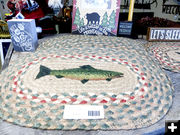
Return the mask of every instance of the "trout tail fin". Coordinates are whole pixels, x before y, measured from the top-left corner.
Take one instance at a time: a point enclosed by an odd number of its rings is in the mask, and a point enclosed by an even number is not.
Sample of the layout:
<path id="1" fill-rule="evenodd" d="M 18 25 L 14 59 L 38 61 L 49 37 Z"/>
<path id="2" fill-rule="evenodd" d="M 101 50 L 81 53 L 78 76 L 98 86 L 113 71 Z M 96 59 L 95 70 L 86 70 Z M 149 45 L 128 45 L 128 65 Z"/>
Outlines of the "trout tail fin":
<path id="1" fill-rule="evenodd" d="M 38 79 L 42 77 L 50 74 L 51 71 L 52 70 L 44 66 L 40 65 L 40 70 L 35 79 Z"/>

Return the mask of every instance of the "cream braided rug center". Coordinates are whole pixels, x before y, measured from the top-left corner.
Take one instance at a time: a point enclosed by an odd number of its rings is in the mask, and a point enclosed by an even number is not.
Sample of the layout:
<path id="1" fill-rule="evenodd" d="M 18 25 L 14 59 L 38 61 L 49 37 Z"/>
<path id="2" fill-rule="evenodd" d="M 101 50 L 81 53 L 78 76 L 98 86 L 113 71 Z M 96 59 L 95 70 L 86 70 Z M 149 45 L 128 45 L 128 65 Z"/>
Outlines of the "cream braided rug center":
<path id="1" fill-rule="evenodd" d="M 28 88 L 33 89 L 33 92 L 44 93 L 42 92 L 47 92 L 56 93 L 56 94 L 64 92 L 64 91 L 73 93 L 78 94 L 85 90 L 87 92 L 100 93 L 103 91 L 115 93 L 129 92 L 133 92 L 134 88 L 137 84 L 137 78 L 135 74 L 129 69 L 124 65 L 122 65 L 114 63 L 100 61 L 96 62 L 96 61 L 81 60 L 71 59 L 70 60 L 56 59 L 52 58 L 45 61 L 43 61 L 35 65 L 31 66 L 28 70 L 25 75 L 22 76 L 23 83 L 24 87 Z M 90 66 L 96 69 L 103 69 L 103 70 L 119 72 L 123 73 L 124 75 L 123 77 L 115 78 L 109 81 L 105 80 L 90 80 L 84 84 L 80 80 L 76 79 L 66 78 L 67 77 L 58 78 L 54 75 L 47 75 L 38 79 L 36 79 L 37 74 L 40 72 L 40 65 L 42 65 L 49 68 L 50 69 L 55 70 L 59 70 L 70 69 L 79 68 L 84 65 L 92 65 Z"/>

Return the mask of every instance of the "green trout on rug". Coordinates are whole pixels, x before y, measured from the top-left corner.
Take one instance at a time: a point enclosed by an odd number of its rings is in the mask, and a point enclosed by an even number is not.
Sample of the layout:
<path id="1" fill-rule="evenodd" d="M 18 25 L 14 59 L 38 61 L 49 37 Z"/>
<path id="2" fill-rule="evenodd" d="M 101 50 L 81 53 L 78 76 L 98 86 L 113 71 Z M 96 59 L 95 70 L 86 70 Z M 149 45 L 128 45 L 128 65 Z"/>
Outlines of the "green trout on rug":
<path id="1" fill-rule="evenodd" d="M 90 80 L 105 80 L 110 81 L 115 78 L 118 78 L 123 77 L 123 73 L 112 71 L 96 69 L 89 65 L 84 65 L 79 67 L 81 68 L 66 69 L 62 70 L 52 70 L 47 67 L 40 65 L 40 70 L 36 77 L 36 79 L 38 79 L 44 76 L 49 75 L 53 75 L 58 78 L 70 78 L 68 79 L 82 80 L 80 81 L 84 84 Z"/>

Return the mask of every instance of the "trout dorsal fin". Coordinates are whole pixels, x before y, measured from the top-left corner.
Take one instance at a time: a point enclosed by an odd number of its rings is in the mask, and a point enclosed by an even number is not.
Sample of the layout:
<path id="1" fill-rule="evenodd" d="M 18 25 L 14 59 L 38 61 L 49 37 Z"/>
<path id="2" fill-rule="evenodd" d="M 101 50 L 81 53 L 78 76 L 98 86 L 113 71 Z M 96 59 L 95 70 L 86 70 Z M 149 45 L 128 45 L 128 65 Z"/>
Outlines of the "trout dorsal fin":
<path id="1" fill-rule="evenodd" d="M 82 69 L 96 69 L 92 67 L 93 66 L 88 65 L 84 65 L 79 67 Z"/>

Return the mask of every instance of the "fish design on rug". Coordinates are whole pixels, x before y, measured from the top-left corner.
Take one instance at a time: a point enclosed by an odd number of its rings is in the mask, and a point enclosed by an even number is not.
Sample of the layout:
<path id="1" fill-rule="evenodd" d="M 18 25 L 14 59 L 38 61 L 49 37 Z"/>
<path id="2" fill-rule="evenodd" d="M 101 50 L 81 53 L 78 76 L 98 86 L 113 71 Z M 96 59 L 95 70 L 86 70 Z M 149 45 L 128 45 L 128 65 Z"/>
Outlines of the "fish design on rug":
<path id="1" fill-rule="evenodd" d="M 105 80 L 110 81 L 115 78 L 118 78 L 123 77 L 123 73 L 112 71 L 97 69 L 96 69 L 89 65 L 84 65 L 79 67 L 81 68 L 66 69 L 60 70 L 52 70 L 47 67 L 40 65 L 40 70 L 36 77 L 36 79 L 38 79 L 44 76 L 49 75 L 53 75 L 58 78 L 67 78 L 72 79 L 79 80 L 84 84 L 90 80 Z"/>

